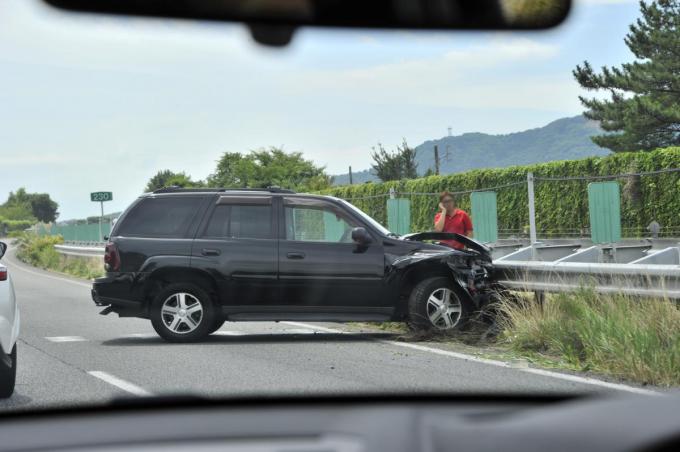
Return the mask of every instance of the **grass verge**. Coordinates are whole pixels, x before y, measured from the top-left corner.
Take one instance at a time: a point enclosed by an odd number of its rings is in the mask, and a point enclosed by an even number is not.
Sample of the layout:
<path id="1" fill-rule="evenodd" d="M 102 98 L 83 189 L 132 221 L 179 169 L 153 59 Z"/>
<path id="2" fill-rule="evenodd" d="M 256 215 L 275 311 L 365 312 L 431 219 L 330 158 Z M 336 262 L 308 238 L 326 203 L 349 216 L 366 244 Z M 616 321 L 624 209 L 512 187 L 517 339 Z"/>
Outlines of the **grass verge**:
<path id="1" fill-rule="evenodd" d="M 54 249 L 54 245 L 63 243 L 63 238 L 60 236 L 38 236 L 34 234 L 24 233 L 16 239 L 17 251 L 16 255 L 19 260 L 36 267 L 66 274 L 81 278 L 90 279 L 104 275 L 103 259 L 99 257 L 94 258 L 73 256 L 66 256 L 59 253 Z"/>
<path id="2" fill-rule="evenodd" d="M 503 332 L 498 340 L 513 352 L 534 360 L 545 360 L 573 370 L 590 371 L 640 383 L 664 386 L 680 386 L 680 311 L 677 304 L 667 299 L 638 299 L 618 294 L 599 294 L 592 290 L 584 288 L 575 292 L 558 294 L 548 297 L 542 306 L 526 298 L 503 303 L 501 308 Z"/>

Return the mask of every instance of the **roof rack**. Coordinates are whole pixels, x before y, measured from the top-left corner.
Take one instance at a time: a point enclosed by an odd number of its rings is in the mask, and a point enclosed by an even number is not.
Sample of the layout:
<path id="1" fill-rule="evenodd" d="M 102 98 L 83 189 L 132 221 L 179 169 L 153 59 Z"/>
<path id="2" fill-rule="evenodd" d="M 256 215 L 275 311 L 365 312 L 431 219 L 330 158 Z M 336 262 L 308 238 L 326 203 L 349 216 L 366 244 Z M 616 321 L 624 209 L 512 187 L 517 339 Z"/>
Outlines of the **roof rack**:
<path id="1" fill-rule="evenodd" d="M 184 188 L 177 186 L 170 186 L 168 187 L 164 187 L 153 191 L 154 194 L 165 193 L 194 192 L 246 192 L 282 193 L 292 194 L 296 192 L 291 190 L 273 186 L 266 188 Z"/>

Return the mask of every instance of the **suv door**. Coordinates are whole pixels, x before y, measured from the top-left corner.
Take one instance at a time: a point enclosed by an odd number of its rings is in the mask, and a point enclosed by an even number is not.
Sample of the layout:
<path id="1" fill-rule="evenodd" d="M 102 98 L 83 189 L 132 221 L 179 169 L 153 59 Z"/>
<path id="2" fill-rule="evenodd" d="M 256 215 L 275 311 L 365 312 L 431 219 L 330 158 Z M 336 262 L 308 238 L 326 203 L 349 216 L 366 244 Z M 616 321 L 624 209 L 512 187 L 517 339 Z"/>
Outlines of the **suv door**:
<path id="1" fill-rule="evenodd" d="M 210 272 L 217 281 L 220 301 L 225 313 L 250 311 L 249 307 L 267 305 L 275 305 L 279 302 L 277 279 L 277 259 L 276 218 L 273 212 L 271 196 L 240 196 L 229 195 L 219 197 L 212 209 L 208 211 L 193 243 L 191 266 Z"/>
<path id="2" fill-rule="evenodd" d="M 366 227 L 357 218 L 337 204 L 317 198 L 286 196 L 283 200 L 282 215 L 280 219 L 279 276 L 281 287 L 281 304 L 286 305 L 300 305 L 310 307 L 344 307 L 346 311 L 369 311 L 371 307 L 391 308 L 390 300 L 385 299 L 383 288 L 384 256 L 382 242 L 375 240 L 368 246 L 359 246 L 351 240 L 351 230 L 355 227 Z"/>

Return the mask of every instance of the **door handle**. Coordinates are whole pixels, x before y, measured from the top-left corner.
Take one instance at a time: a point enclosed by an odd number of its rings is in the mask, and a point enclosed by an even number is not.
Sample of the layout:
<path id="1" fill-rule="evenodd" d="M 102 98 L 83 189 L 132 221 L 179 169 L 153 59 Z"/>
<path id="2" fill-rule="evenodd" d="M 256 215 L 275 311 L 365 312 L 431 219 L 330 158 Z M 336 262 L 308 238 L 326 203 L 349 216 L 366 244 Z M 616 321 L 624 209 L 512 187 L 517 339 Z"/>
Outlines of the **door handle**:
<path id="1" fill-rule="evenodd" d="M 305 253 L 299 252 L 288 252 L 286 255 L 288 259 L 304 259 L 305 257 Z"/>
<path id="2" fill-rule="evenodd" d="M 214 249 L 202 249 L 202 250 L 201 254 L 205 256 L 218 256 L 221 254 L 220 250 Z"/>

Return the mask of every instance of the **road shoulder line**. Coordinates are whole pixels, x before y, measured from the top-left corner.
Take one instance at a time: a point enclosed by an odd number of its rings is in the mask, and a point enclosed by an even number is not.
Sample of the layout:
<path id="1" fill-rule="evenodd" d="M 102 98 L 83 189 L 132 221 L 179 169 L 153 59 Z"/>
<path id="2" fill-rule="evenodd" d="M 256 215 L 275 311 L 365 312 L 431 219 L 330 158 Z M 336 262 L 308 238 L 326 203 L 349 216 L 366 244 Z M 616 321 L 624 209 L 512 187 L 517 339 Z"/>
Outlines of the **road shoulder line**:
<path id="1" fill-rule="evenodd" d="M 623 384 L 607 382 L 593 378 L 574 375 L 535 368 L 517 368 L 506 362 L 482 358 L 462 353 L 405 342 L 386 340 L 378 340 L 378 342 L 400 347 L 407 348 L 468 361 L 499 367 L 507 368 L 519 371 L 552 378 L 578 383 L 598 386 L 632 393 L 648 395 L 662 395 L 662 393 Z M 282 321 L 281 323 L 303 328 L 308 328 L 331 333 L 342 334 L 346 333 L 345 331 L 299 322 Z"/>
<path id="2" fill-rule="evenodd" d="M 44 272 L 39 272 L 25 268 L 28 265 L 23 263 L 20 264 L 17 258 L 17 261 L 14 260 L 15 256 L 12 256 L 12 258 L 5 260 L 4 263 L 5 265 L 9 264 L 9 267 L 31 274 L 42 277 L 56 280 L 84 287 L 91 289 L 91 284 L 82 283 L 71 279 L 66 278 L 43 273 Z M 58 274 L 45 269 L 45 272 L 53 273 Z"/>

